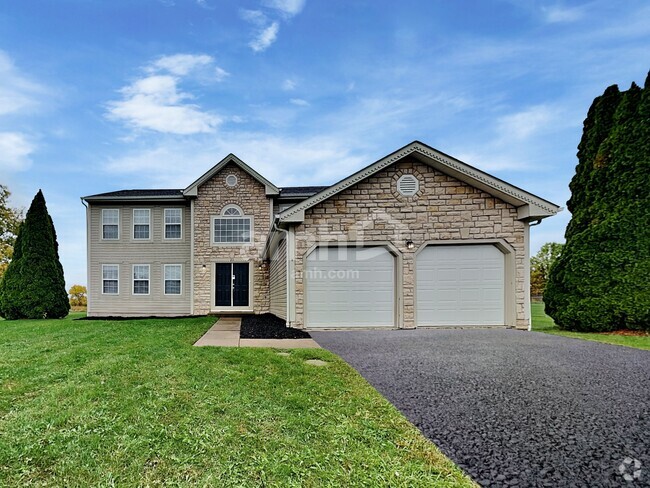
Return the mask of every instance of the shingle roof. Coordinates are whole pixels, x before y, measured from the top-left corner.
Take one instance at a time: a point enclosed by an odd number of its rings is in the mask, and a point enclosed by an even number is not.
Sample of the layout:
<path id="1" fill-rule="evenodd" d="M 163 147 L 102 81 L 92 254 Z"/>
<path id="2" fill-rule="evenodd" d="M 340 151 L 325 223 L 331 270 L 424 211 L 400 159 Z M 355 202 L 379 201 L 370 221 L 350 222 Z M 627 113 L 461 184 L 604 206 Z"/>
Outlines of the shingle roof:
<path id="1" fill-rule="evenodd" d="M 313 195 L 329 187 L 327 186 L 297 186 L 295 187 L 284 187 L 280 189 L 280 195 L 281 197 Z"/>
<path id="2" fill-rule="evenodd" d="M 147 198 L 183 197 L 182 190 L 178 189 L 131 189 L 129 190 L 121 190 L 91 195 L 84 197 L 84 199 L 100 199 L 104 198 L 111 199 L 123 199 L 134 198 L 138 199 Z"/>

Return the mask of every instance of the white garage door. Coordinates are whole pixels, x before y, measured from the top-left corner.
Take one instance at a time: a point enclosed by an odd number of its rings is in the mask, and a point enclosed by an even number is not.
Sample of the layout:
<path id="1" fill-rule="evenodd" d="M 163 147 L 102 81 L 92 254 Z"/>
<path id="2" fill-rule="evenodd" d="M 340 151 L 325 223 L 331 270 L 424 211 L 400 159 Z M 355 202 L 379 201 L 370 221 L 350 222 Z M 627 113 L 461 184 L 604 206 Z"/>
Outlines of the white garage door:
<path id="1" fill-rule="evenodd" d="M 394 257 L 383 247 L 357 248 L 335 247 L 319 247 L 308 256 L 305 269 L 306 299 L 305 321 L 306 326 L 311 328 L 368 327 L 395 326 L 394 314 Z"/>
<path id="2" fill-rule="evenodd" d="M 504 267 L 505 263 L 504 254 L 493 245 L 438 245 L 425 248 L 417 257 L 417 326 L 504 325 Z"/>

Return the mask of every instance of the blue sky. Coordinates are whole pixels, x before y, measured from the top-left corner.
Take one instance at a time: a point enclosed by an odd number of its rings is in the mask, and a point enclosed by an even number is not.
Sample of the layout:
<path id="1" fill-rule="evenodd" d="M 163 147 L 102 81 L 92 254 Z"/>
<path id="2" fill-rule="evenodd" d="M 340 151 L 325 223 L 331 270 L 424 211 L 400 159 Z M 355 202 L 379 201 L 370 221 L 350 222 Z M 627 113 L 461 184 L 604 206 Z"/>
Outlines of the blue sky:
<path id="1" fill-rule="evenodd" d="M 644 0 L 609 1 L 425 0 L 246 0 L 21 0 L 0 6 L 0 182 L 9 185 L 14 205 L 28 206 L 34 194 L 42 187 L 57 229 L 67 284 L 85 283 L 85 214 L 79 196 L 125 188 L 184 187 L 231 151 L 278 185 L 329 184 L 417 139 L 564 207 L 583 121 L 592 99 L 616 82 L 624 90 L 634 81 L 642 83 L 650 66 L 650 4 Z M 561 241 L 570 215 L 566 211 L 532 230 L 532 252 L 548 241 Z"/>

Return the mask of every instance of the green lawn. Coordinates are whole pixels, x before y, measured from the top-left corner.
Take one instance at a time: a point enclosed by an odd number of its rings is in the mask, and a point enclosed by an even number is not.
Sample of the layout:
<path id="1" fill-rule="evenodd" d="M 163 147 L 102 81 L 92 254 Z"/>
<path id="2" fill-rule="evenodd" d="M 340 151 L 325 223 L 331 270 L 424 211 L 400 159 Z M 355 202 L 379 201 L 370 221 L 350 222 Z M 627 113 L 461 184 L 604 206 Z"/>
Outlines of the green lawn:
<path id="1" fill-rule="evenodd" d="M 0 322 L 0 486 L 111 486 L 115 485 L 284 486 L 475 486 L 469 480 L 348 365 L 326 350 L 295 350 L 286 358 L 269 349 L 195 348 L 191 344 L 206 331 L 215 319 L 206 318 L 117 321 L 77 321 L 71 319 L 57 320 Z M 326 368 L 304 364 L 307 358 L 320 358 L 330 363 Z"/>
<path id="2" fill-rule="evenodd" d="M 612 334 L 593 333 L 571 332 L 561 330 L 555 324 L 552 318 L 544 313 L 544 307 L 543 303 L 531 303 L 532 330 L 536 331 L 576 338 L 607 343 L 610 344 L 619 345 L 642 349 L 650 350 L 650 333 L 643 336 L 627 336 Z"/>

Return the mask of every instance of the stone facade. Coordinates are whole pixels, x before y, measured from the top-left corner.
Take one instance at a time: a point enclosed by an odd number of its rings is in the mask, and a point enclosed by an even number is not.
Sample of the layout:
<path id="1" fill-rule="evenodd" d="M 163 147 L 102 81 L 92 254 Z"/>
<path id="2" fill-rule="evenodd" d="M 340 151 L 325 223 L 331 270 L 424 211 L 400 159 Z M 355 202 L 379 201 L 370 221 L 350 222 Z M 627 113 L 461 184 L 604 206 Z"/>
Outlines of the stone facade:
<path id="1" fill-rule="evenodd" d="M 269 272 L 268 265 L 262 261 L 262 255 L 271 224 L 270 217 L 270 201 L 265 192 L 266 187 L 236 165 L 231 163 L 198 188 L 198 194 L 194 202 L 194 314 L 208 314 L 214 309 L 214 262 L 253 262 L 250 271 L 253 276 L 253 309 L 255 313 L 263 313 L 269 311 Z M 251 244 L 223 245 L 212 245 L 212 217 L 220 215 L 223 208 L 232 204 L 239 206 L 246 216 L 253 216 L 253 238 Z M 238 184 L 232 188 L 226 185 L 225 179 L 229 175 L 236 175 Z"/>
<path id="2" fill-rule="evenodd" d="M 416 250 L 429 241 L 490 239 L 503 239 L 514 249 L 515 283 L 515 321 L 517 327 L 528 327 L 525 311 L 525 240 L 526 224 L 518 220 L 515 207 L 413 159 L 405 159 L 347 189 L 307 210 L 304 221 L 295 228 L 296 255 L 295 264 L 295 289 L 296 319 L 293 326 L 304 327 L 304 292 L 303 269 L 306 252 L 319 242 L 390 242 L 402 256 L 403 270 L 403 327 L 408 328 L 415 327 L 415 308 L 414 287 Z M 412 197 L 404 197 L 396 191 L 397 178 L 406 173 L 414 174 L 419 180 L 419 191 Z M 414 249 L 407 249 L 406 240 L 414 241 Z"/>

